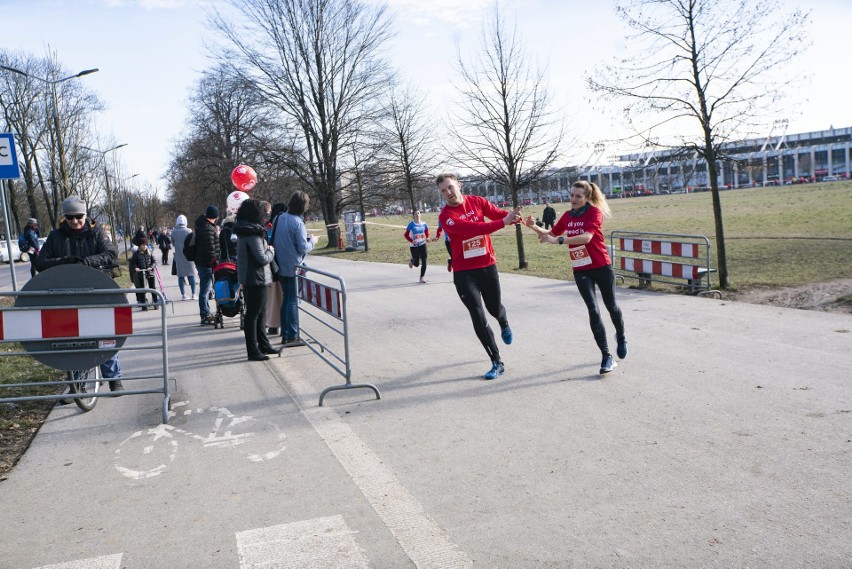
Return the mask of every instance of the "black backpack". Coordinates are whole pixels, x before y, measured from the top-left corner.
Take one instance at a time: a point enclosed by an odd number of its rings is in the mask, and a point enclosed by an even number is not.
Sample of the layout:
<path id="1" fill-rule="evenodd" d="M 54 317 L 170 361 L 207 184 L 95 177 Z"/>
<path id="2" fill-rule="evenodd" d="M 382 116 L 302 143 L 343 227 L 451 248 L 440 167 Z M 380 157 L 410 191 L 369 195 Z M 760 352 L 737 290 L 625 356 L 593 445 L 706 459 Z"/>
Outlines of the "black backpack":
<path id="1" fill-rule="evenodd" d="M 192 232 L 190 237 L 186 238 L 184 242 L 182 251 L 187 260 L 190 261 L 195 262 L 197 251 L 196 237 L 196 233 Z"/>

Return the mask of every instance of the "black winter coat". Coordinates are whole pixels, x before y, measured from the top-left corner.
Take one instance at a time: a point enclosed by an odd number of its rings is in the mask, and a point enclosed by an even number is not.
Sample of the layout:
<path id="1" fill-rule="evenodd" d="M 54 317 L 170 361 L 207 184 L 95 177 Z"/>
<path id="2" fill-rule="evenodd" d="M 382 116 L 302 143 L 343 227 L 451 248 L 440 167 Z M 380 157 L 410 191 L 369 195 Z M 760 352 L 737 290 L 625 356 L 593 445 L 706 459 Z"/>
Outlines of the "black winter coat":
<path id="1" fill-rule="evenodd" d="M 172 241 L 169 235 L 165 233 L 159 235 L 157 241 L 158 245 L 161 250 L 164 251 L 171 249 Z"/>
<path id="2" fill-rule="evenodd" d="M 237 249 L 237 263 L 239 283 L 248 286 L 264 286 L 271 283 L 271 275 L 270 264 L 274 256 L 266 241 L 266 230 L 263 226 L 238 220 L 235 224 L 234 231 L 238 238 Z"/>
<path id="3" fill-rule="evenodd" d="M 234 233 L 234 222 L 226 222 L 223 225 L 219 236 L 220 254 L 222 261 L 234 260 L 237 256 L 237 241 L 230 238 Z"/>
<path id="4" fill-rule="evenodd" d="M 35 261 L 36 270 L 41 272 L 61 264 L 67 264 L 78 263 L 97 268 L 113 267 L 118 266 L 118 251 L 110 241 L 105 231 L 101 227 L 88 223 L 80 233 L 74 233 L 63 219 L 58 229 L 53 230 L 48 236 L 46 241 Z"/>
<path id="5" fill-rule="evenodd" d="M 200 215 L 195 222 L 196 244 L 196 253 L 195 262 L 197 267 L 203 267 L 212 268 L 219 258 L 220 254 L 220 250 L 218 236 L 215 224 L 208 221 L 204 215 Z"/>
<path id="6" fill-rule="evenodd" d="M 136 273 L 135 269 L 139 269 L 142 271 L 152 268 L 155 264 L 154 259 L 146 245 L 145 247 L 139 247 L 137 251 L 134 252 L 129 262 L 129 270 L 131 275 L 135 275 Z"/>

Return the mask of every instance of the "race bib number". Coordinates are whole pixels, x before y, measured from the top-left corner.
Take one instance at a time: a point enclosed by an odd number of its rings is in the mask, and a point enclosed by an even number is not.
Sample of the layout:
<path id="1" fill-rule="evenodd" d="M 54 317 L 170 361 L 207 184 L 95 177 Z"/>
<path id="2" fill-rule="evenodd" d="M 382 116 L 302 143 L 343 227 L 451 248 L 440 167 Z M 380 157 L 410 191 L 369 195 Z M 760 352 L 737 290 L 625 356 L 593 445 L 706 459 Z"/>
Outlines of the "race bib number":
<path id="1" fill-rule="evenodd" d="M 423 244 L 426 243 L 426 237 L 424 233 L 418 233 L 413 235 L 413 244 L 418 246 Z"/>
<path id="2" fill-rule="evenodd" d="M 585 245 L 581 245 L 573 248 L 569 248 L 569 253 L 571 260 L 572 268 L 576 268 L 590 265 L 592 262 L 591 258 Z"/>
<path id="3" fill-rule="evenodd" d="M 479 236 L 462 241 L 463 254 L 463 258 L 467 259 L 474 258 L 486 255 L 486 241 L 484 236 Z"/>

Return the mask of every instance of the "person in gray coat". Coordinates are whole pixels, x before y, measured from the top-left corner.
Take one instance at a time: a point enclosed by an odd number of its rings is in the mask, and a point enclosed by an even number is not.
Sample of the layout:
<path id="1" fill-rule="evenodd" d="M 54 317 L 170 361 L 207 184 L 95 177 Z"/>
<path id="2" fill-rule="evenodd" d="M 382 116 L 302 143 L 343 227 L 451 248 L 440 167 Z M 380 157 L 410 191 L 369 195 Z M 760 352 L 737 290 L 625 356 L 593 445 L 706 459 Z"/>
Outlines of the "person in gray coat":
<path id="1" fill-rule="evenodd" d="M 187 220 L 186 216 L 181 214 L 176 218 L 176 226 L 171 235 L 174 248 L 173 262 L 175 263 L 176 271 L 175 273 L 178 278 L 178 283 L 181 294 L 181 299 L 185 301 L 189 298 L 186 293 L 185 284 L 185 279 L 188 281 L 192 300 L 196 300 L 196 272 L 195 263 L 186 259 L 183 253 L 183 246 L 185 241 L 193 232 L 187 228 Z"/>
<path id="2" fill-rule="evenodd" d="M 252 361 L 269 360 L 268 354 L 279 353 L 271 345 L 266 335 L 265 314 L 267 286 L 272 282 L 270 264 L 274 257 L 274 249 L 267 244 L 267 234 L 263 209 L 259 200 L 249 199 L 241 204 L 236 216 L 234 232 L 237 236 L 237 270 L 239 283 L 242 285 L 246 309 L 244 324 L 244 333 L 248 359 Z"/>

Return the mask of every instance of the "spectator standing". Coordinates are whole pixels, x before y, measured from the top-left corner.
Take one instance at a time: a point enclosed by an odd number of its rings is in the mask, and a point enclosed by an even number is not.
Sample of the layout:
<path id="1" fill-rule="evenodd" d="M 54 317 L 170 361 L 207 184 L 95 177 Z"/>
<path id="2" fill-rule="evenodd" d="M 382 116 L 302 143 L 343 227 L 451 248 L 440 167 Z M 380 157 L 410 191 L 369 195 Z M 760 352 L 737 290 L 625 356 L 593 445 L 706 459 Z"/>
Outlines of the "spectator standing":
<path id="1" fill-rule="evenodd" d="M 37 272 L 36 267 L 36 259 L 39 253 L 39 232 L 38 221 L 34 218 L 29 218 L 23 232 L 23 239 L 24 247 L 18 247 L 22 252 L 27 251 L 30 256 L 30 266 L 31 278 L 35 276 Z"/>
<path id="2" fill-rule="evenodd" d="M 268 354 L 278 353 L 270 344 L 266 335 L 265 324 L 266 294 L 268 285 L 272 282 L 270 264 L 274 258 L 274 249 L 268 245 L 263 209 L 257 199 L 248 199 L 241 204 L 236 216 L 234 231 L 237 236 L 237 265 L 238 279 L 243 288 L 246 307 L 244 333 L 248 359 L 252 361 L 263 361 L 269 359 Z"/>
<path id="3" fill-rule="evenodd" d="M 278 335 L 280 331 L 281 321 L 281 309 L 283 301 L 283 294 L 281 288 L 278 283 L 278 273 L 273 276 L 273 281 L 269 286 L 267 293 L 266 320 L 267 332 L 270 335 Z M 268 242 L 274 246 L 273 238 L 275 233 L 276 221 L 279 215 L 287 210 L 287 206 L 282 203 L 277 203 L 271 208 L 270 215 L 270 220 L 267 224 Z"/>
<path id="4" fill-rule="evenodd" d="M 556 213 L 554 208 L 550 205 L 549 201 L 545 201 L 545 206 L 542 217 L 542 223 L 545 230 L 552 229 L 555 223 L 556 219 Z"/>
<path id="5" fill-rule="evenodd" d="M 219 216 L 219 209 L 214 205 L 209 205 L 205 213 L 197 218 L 195 222 L 196 255 L 194 260 L 199 277 L 199 287 L 198 300 L 201 325 L 210 325 L 214 324 L 214 318 L 210 313 L 209 302 L 213 284 L 213 268 L 218 261 L 220 256 L 218 229 L 216 223 Z"/>
<path id="6" fill-rule="evenodd" d="M 171 248 L 172 244 L 172 240 L 167 229 L 164 228 L 162 232 L 158 235 L 157 243 L 162 255 L 162 265 L 168 265 L 169 252 Z"/>
<path id="7" fill-rule="evenodd" d="M 236 217 L 234 213 L 229 213 L 229 215 L 223 219 L 219 236 L 220 261 L 235 261 L 237 254 L 237 237 L 234 232 L 234 226 Z"/>
<path id="8" fill-rule="evenodd" d="M 314 248 L 315 240 L 312 235 L 308 234 L 304 222 L 304 215 L 309 206 L 309 197 L 305 192 L 297 190 L 291 196 L 287 206 L 287 211 L 278 216 L 278 221 L 275 230 L 274 245 L 279 271 L 279 284 L 282 290 L 283 300 L 281 308 L 281 324 L 282 344 L 288 347 L 304 345 L 299 336 L 298 289 L 298 279 L 296 275 L 296 266 L 302 263 L 306 255 Z"/>
<path id="9" fill-rule="evenodd" d="M 192 235 L 192 231 L 187 228 L 187 220 L 186 216 L 181 214 L 176 217 L 176 226 L 172 234 L 172 239 L 175 249 L 174 253 L 175 273 L 178 278 L 178 283 L 182 300 L 196 299 L 196 269 L 194 261 L 188 260 L 183 253 L 183 246 L 186 240 Z M 191 297 L 187 297 L 185 285 L 187 281 L 190 288 Z"/>
<path id="10" fill-rule="evenodd" d="M 153 272 L 155 261 L 148 246 L 147 238 L 142 237 L 140 244 L 134 252 L 129 262 L 129 270 L 135 287 L 141 289 L 146 288 L 155 289 L 155 280 Z M 136 293 L 137 304 L 143 305 L 142 310 L 147 312 L 146 297 L 146 293 Z M 155 295 L 151 293 L 152 303 L 156 301 Z M 159 309 L 155 303 L 154 310 Z"/>
<path id="11" fill-rule="evenodd" d="M 118 253 L 105 231 L 86 217 L 86 203 L 77 196 L 71 196 L 62 202 L 62 213 L 64 218 L 60 222 L 59 227 L 50 233 L 36 260 L 36 268 L 40 273 L 59 265 L 70 264 L 80 264 L 96 268 L 109 268 L 118 266 Z M 116 392 L 124 390 L 120 380 L 121 370 L 117 353 L 100 365 L 102 377 L 107 380 L 111 391 Z"/>

